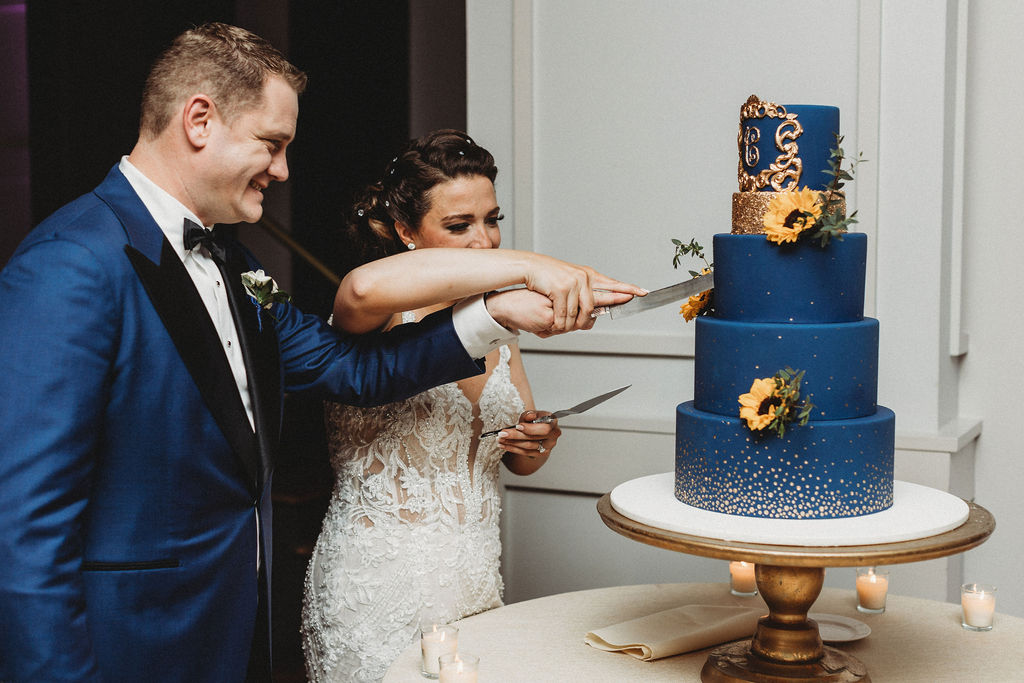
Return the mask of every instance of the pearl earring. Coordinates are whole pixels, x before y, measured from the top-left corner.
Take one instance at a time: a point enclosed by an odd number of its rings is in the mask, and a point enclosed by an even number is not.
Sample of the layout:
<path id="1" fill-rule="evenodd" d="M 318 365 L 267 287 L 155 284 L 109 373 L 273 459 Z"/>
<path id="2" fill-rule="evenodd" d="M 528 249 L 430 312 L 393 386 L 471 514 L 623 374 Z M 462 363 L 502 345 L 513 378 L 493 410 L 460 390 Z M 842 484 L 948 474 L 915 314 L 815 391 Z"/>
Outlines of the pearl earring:
<path id="1" fill-rule="evenodd" d="M 413 243 L 411 242 L 407 244 L 407 248 L 410 250 L 414 250 L 416 249 L 416 245 Z"/>

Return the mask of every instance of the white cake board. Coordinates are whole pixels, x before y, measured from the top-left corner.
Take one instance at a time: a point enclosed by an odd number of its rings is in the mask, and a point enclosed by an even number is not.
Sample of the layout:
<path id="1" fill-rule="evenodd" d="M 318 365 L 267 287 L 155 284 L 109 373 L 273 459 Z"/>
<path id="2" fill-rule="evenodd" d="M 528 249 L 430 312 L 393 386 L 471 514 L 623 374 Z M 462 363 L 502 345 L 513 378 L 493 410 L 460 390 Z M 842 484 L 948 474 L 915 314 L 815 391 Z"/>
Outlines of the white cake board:
<path id="1" fill-rule="evenodd" d="M 737 516 L 703 510 L 680 502 L 674 497 L 674 472 L 670 472 L 638 478 L 619 485 L 610 493 L 610 503 L 617 512 L 640 523 L 674 532 L 729 541 L 779 545 L 828 546 L 870 545 L 911 540 L 935 535 L 957 528 L 967 520 L 970 508 L 963 500 L 949 493 L 903 481 L 894 481 L 894 504 L 888 510 L 860 517 L 820 520 L 789 520 Z"/>

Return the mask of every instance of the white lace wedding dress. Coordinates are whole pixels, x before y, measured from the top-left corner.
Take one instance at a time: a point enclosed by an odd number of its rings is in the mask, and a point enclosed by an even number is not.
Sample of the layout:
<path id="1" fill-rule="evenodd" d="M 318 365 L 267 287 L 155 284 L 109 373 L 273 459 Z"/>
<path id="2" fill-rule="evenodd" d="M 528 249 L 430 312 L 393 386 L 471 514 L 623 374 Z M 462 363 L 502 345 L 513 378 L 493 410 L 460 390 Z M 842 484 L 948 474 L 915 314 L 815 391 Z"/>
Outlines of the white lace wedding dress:
<path id="1" fill-rule="evenodd" d="M 501 605 L 498 473 L 502 452 L 494 438 L 478 439 L 475 434 L 516 423 L 524 405 L 510 378 L 508 347 L 501 347 L 498 362 L 475 405 L 455 383 L 440 386 L 401 402 L 369 409 L 327 404 L 328 444 L 336 477 L 333 495 L 307 572 L 302 623 L 303 641 L 309 678 L 315 683 L 381 680 L 390 664 L 418 635 L 418 623 L 445 623 Z"/>

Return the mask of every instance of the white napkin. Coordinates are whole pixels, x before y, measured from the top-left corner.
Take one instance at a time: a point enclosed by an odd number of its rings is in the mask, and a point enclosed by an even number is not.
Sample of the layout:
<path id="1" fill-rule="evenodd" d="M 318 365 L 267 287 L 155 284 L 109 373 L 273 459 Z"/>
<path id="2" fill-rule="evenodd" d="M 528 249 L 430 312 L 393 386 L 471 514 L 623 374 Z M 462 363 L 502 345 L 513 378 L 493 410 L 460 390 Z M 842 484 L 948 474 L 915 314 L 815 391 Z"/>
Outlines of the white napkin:
<path id="1" fill-rule="evenodd" d="M 652 660 L 696 650 L 739 639 L 753 636 L 759 618 L 765 614 L 764 608 L 751 608 L 735 606 L 699 605 L 694 604 L 670 609 L 647 616 L 595 630 L 586 634 L 585 642 L 593 647 L 608 651 L 623 652 L 644 661 Z"/>

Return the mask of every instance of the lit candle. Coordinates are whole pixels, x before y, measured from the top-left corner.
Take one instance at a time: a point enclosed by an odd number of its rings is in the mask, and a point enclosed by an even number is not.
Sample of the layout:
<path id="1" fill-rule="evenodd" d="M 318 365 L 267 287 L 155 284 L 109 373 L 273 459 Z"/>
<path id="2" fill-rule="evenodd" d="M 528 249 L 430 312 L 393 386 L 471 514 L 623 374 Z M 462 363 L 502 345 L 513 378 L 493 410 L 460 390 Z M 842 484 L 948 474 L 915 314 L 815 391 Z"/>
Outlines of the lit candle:
<path id="1" fill-rule="evenodd" d="M 478 683 L 478 669 L 479 657 L 461 652 L 440 656 L 440 683 Z"/>
<path id="2" fill-rule="evenodd" d="M 887 571 L 872 568 L 859 569 L 856 584 L 858 599 L 858 610 L 864 612 L 884 612 L 886 603 L 888 584 Z"/>
<path id="3" fill-rule="evenodd" d="M 729 566 L 731 581 L 731 593 L 743 595 L 752 595 L 757 593 L 755 571 L 755 565 L 752 563 L 737 561 L 732 561 Z"/>
<path id="4" fill-rule="evenodd" d="M 454 654 L 457 649 L 457 639 L 458 631 L 456 627 L 451 625 L 444 625 L 432 624 L 421 628 L 421 646 L 422 658 L 421 671 L 423 675 L 432 678 L 437 678 L 439 674 L 439 658 L 444 655 Z"/>
<path id="5" fill-rule="evenodd" d="M 991 630 L 995 611 L 995 587 L 983 584 L 966 584 L 961 587 L 961 600 L 963 616 L 962 624 L 965 629 L 978 631 Z"/>

